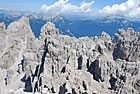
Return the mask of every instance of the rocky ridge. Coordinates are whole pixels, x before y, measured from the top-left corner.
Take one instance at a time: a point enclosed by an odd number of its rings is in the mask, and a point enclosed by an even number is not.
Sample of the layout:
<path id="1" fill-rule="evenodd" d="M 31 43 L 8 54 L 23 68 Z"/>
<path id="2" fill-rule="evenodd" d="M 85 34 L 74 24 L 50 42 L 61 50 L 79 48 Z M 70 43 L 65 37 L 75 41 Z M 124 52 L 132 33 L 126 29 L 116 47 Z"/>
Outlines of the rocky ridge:
<path id="1" fill-rule="evenodd" d="M 78 39 L 77 38 L 59 34 L 59 30 L 55 26 L 53 23 L 48 22 L 41 28 L 39 39 L 35 38 L 30 28 L 29 19 L 23 16 L 21 19 L 10 24 L 6 30 L 4 23 L 0 23 L 0 59 L 0 94 L 26 94 L 30 93 L 51 94 L 140 94 L 140 69 L 139 71 L 140 63 L 140 33 L 135 31 L 129 27 L 127 31 L 121 29 L 111 38 L 107 33 L 103 32 L 100 37 L 82 37 Z"/>

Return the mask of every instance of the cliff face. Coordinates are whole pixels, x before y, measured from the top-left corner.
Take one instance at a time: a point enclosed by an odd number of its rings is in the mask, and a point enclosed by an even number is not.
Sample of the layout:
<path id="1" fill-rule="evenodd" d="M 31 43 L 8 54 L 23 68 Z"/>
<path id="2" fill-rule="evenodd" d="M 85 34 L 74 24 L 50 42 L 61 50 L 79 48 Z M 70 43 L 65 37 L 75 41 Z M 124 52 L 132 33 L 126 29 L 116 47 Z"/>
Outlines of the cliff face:
<path id="1" fill-rule="evenodd" d="M 21 19 L 15 22 L 10 24 L 6 30 L 4 23 L 0 24 L 0 60 L 0 94 L 25 94 L 31 92 L 36 92 L 44 94 L 136 94 L 140 93 L 140 69 L 139 71 L 140 63 L 140 36 L 139 32 L 137 32 L 130 28 L 126 31 L 120 29 L 118 34 L 114 34 L 112 38 L 107 34 L 104 31 L 99 38 L 95 37 L 92 38 L 84 37 L 77 39 L 77 38 L 59 34 L 59 30 L 55 28 L 54 24 L 49 22 L 44 25 L 41 29 L 39 39 L 35 38 L 30 28 L 28 18 L 22 17 Z"/>

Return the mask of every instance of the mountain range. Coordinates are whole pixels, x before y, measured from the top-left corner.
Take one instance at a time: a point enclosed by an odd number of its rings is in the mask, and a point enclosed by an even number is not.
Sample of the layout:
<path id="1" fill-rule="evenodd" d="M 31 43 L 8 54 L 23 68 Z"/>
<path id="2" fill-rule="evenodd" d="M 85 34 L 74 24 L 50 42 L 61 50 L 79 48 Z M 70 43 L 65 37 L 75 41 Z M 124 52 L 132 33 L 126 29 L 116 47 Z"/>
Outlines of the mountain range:
<path id="1" fill-rule="evenodd" d="M 136 21 L 131 21 L 121 18 L 115 18 L 108 16 L 95 19 L 81 17 L 76 18 L 60 16 L 47 16 L 29 13 L 25 13 L 21 14 L 9 12 L 1 13 L 0 20 L 3 23 L 0 23 L 0 76 L 0 94 L 140 94 L 140 32 L 135 31 L 139 30 L 140 22 Z M 133 28 L 136 30 L 131 29 Z M 89 37 L 82 37 L 87 36 Z"/>
<path id="2" fill-rule="evenodd" d="M 114 34 L 111 38 L 110 35 L 104 32 L 98 37 L 80 37 L 82 38 L 71 37 L 67 35 L 63 35 L 59 33 L 59 29 L 55 27 L 55 24 L 48 22 L 44 24 L 40 31 L 40 34 L 38 38 L 35 37 L 30 26 L 30 22 L 28 18 L 23 16 L 22 18 L 12 23 L 5 29 L 5 23 L 0 23 L 0 70 L 0 94 L 140 94 L 140 33 L 128 27 L 127 31 L 119 29 L 118 33 Z"/>
<path id="3" fill-rule="evenodd" d="M 118 32 L 118 29 L 122 29 L 127 30 L 128 28 L 132 28 L 136 31 L 140 31 L 140 22 L 138 21 L 133 21 L 122 18 L 117 18 L 109 16 L 99 17 L 94 18 L 78 17 L 77 18 L 71 17 L 67 15 L 63 16 L 50 16 L 50 17 L 43 15 L 32 13 L 21 12 L 19 13 L 16 12 L 14 13 L 10 11 L 6 12 L 8 11 L 1 10 L 0 13 L 0 22 L 5 22 L 6 26 L 6 27 L 12 22 L 19 19 L 23 16 L 25 16 L 29 18 L 30 22 L 31 29 L 32 29 L 36 37 L 38 37 L 39 36 L 41 27 L 47 22 L 49 21 L 55 24 L 56 27 L 59 28 L 61 34 L 72 36 L 78 37 L 77 38 L 86 36 L 91 37 L 96 36 L 100 36 L 103 31 L 107 33 L 111 36 Z"/>

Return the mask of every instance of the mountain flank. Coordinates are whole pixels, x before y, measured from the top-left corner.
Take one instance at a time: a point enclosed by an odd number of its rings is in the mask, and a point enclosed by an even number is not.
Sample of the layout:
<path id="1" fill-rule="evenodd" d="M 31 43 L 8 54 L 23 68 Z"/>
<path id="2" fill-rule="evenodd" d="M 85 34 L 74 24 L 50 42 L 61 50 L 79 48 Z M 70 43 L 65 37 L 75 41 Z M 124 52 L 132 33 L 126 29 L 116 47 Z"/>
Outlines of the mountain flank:
<path id="1" fill-rule="evenodd" d="M 139 94 L 140 92 L 140 33 L 130 28 L 126 31 L 120 28 L 117 33 L 114 34 L 111 38 L 110 35 L 104 32 L 98 37 L 82 37 L 78 38 L 60 34 L 58 29 L 55 26 L 55 24 L 48 22 L 42 27 L 40 33 L 39 38 L 35 37 L 30 27 L 29 19 L 23 16 L 22 18 L 12 23 L 5 29 L 5 23 L 0 23 L 0 70 L 0 94 L 30 94 L 34 93 L 39 94 Z"/>

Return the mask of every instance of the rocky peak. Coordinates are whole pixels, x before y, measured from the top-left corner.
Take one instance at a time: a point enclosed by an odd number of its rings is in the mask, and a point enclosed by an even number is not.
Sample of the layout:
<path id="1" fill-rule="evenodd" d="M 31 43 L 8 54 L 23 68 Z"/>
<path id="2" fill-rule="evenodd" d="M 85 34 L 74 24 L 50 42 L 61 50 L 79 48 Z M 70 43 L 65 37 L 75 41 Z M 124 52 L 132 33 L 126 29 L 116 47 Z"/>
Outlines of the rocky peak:
<path id="1" fill-rule="evenodd" d="M 53 94 L 140 94 L 140 69 L 140 52 L 140 37 L 139 33 L 129 28 L 127 31 L 123 30 L 119 30 L 119 33 L 114 35 L 112 38 L 106 33 L 104 31 L 99 38 L 95 37 L 93 38 L 85 37 L 77 39 L 77 38 L 59 34 L 57 29 L 53 23 L 47 22 L 41 29 L 39 39 L 34 38 L 34 36 L 31 31 L 28 18 L 22 17 L 21 19 L 10 24 L 8 27 L 6 36 L 0 36 L 0 40 L 3 41 L 0 51 L 1 51 L 0 60 L 0 93 L 9 94 L 9 93 L 16 94 L 23 94 L 28 92 L 32 93 Z M 2 26 L 3 29 L 3 23 Z"/>
<path id="2" fill-rule="evenodd" d="M 17 20 L 23 24 L 24 23 L 28 25 L 29 25 L 29 18 L 28 18 L 24 16 L 22 16 L 21 19 Z"/>
<path id="3" fill-rule="evenodd" d="M 131 28 L 128 28 L 127 31 L 123 30 L 124 29 L 119 29 L 119 32 L 118 30 L 120 37 L 121 35 L 121 39 L 128 41 L 134 40 L 136 39 L 134 38 L 139 36 L 139 33 L 135 31 Z"/>
<path id="4" fill-rule="evenodd" d="M 60 30 L 56 29 L 55 24 L 51 23 L 52 22 L 47 22 L 41 29 L 39 39 L 43 38 L 47 36 L 55 36 L 59 35 L 59 31 Z"/>
<path id="5" fill-rule="evenodd" d="M 136 62 L 139 58 L 138 58 L 140 55 L 137 51 L 138 51 L 140 50 L 139 45 L 140 47 L 140 42 L 139 40 L 140 36 L 139 32 L 134 31 L 132 28 L 128 28 L 128 30 L 126 31 L 122 29 L 119 30 L 119 34 L 115 34 L 114 38 L 113 36 L 113 41 L 117 41 L 117 43 L 115 47 L 113 55 L 114 55 L 114 58 L 119 58 L 129 61 L 134 62 L 132 61 Z"/>
<path id="6" fill-rule="evenodd" d="M 30 27 L 29 20 L 27 17 L 22 16 L 22 18 L 17 21 L 16 21 L 12 23 L 8 26 L 7 31 L 9 33 L 15 33 L 13 32 L 18 33 L 22 33 L 20 32 L 29 33 L 27 32 L 32 33 L 32 31 Z M 25 29 L 27 30 L 22 30 Z"/>
<path id="7" fill-rule="evenodd" d="M 105 32 L 102 32 L 100 38 L 100 39 L 107 40 L 111 40 L 111 39 L 110 35 Z"/>

